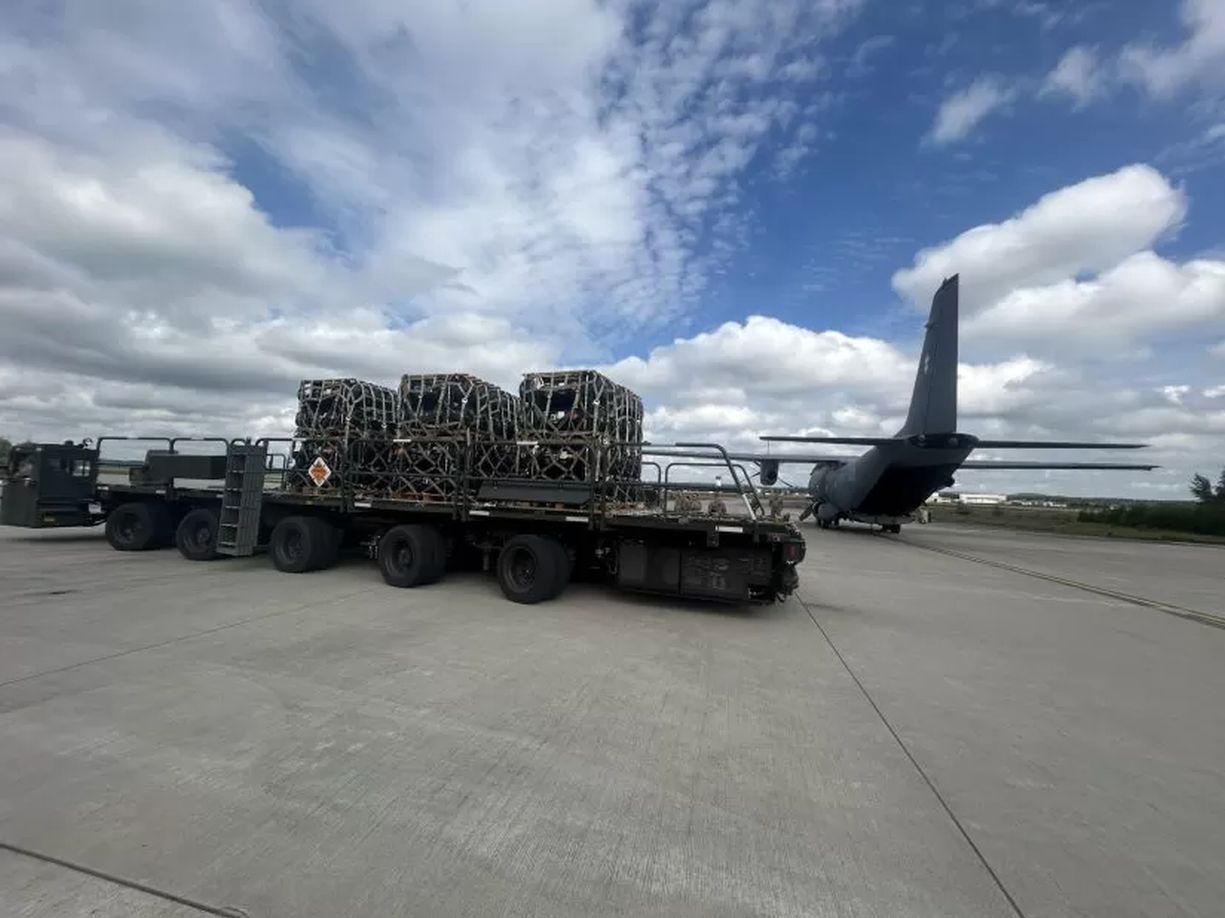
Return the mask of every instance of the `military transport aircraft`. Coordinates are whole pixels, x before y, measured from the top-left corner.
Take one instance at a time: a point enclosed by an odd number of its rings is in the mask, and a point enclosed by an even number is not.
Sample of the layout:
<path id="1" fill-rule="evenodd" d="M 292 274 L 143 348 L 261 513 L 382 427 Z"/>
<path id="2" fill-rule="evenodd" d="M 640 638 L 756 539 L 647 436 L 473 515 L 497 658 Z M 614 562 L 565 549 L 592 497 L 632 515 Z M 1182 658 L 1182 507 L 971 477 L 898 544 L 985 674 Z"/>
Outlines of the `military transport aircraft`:
<path id="1" fill-rule="evenodd" d="M 848 437 L 762 436 L 763 441 L 861 445 L 871 447 L 859 457 L 816 455 L 729 454 L 732 460 L 757 464 L 763 485 L 775 484 L 781 463 L 813 465 L 808 484 L 810 504 L 799 519 L 814 515 L 819 526 L 826 529 L 845 519 L 878 525 L 896 534 L 934 492 L 952 485 L 957 469 L 1022 470 L 1078 469 L 1150 470 L 1158 467 L 1151 464 L 967 460 L 974 449 L 1137 449 L 1146 444 L 1051 441 L 986 440 L 957 431 L 958 285 L 957 275 L 945 280 L 934 296 L 907 419 L 894 437 Z"/>

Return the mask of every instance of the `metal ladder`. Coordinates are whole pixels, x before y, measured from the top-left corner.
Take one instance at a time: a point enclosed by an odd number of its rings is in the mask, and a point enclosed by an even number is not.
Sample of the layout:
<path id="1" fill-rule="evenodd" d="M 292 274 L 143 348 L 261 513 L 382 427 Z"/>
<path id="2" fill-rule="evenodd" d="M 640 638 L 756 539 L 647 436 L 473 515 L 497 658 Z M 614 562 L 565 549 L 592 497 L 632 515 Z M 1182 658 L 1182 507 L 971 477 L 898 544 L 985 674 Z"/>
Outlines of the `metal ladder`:
<path id="1" fill-rule="evenodd" d="M 258 539 L 265 478 L 267 444 L 230 443 L 227 448 L 225 474 L 216 551 L 221 555 L 238 556 L 253 556 Z"/>

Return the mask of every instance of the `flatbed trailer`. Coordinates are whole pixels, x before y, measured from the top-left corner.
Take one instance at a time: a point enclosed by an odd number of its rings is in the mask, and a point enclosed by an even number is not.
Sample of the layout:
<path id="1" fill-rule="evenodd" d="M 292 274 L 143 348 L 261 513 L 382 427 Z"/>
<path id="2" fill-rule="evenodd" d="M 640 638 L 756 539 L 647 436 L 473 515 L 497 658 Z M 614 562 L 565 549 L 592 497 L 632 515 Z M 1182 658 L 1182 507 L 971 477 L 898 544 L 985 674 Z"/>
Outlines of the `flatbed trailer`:
<path id="1" fill-rule="evenodd" d="M 473 479 L 468 463 L 459 460 L 444 486 L 416 495 L 370 493 L 356 472 L 303 461 L 302 441 L 103 437 L 96 443 L 36 444 L 13 448 L 0 501 L 0 524 L 36 528 L 104 525 L 108 542 L 117 550 L 138 551 L 175 545 L 187 559 L 202 561 L 267 552 L 277 570 L 294 573 L 323 570 L 336 562 L 344 550 L 365 549 L 389 585 L 412 588 L 433 583 L 467 560 L 495 573 L 505 596 L 515 602 L 532 603 L 557 597 L 575 575 L 593 576 L 629 590 L 728 602 L 767 603 L 787 597 L 798 585 L 796 566 L 806 552 L 803 537 L 789 520 L 769 517 L 748 478 L 716 444 L 682 444 L 711 461 L 644 462 L 659 474 L 656 482 L 634 483 L 634 500 L 625 499 L 625 482 L 617 482 L 618 500 L 598 477 L 600 444 L 589 445 L 595 459 L 588 482 Z M 735 486 L 709 487 L 739 498 L 738 514 L 669 501 L 671 466 L 713 464 L 726 468 Z M 147 451 L 144 461 L 126 468 L 128 481 L 99 482 L 100 457 L 104 441 L 162 439 L 167 449 Z M 184 444 L 224 444 L 224 455 L 183 452 Z"/>

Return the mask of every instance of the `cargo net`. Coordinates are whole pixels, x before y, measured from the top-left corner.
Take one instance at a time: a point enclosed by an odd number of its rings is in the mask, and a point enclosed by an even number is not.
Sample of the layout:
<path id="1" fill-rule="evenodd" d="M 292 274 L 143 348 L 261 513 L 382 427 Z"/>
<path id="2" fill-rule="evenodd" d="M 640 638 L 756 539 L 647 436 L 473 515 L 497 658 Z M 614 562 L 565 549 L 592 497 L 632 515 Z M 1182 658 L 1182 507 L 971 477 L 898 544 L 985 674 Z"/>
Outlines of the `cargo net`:
<path id="1" fill-rule="evenodd" d="M 356 378 L 303 380 L 299 387 L 295 435 L 297 439 L 286 478 L 288 489 L 314 493 L 328 493 L 361 485 L 363 490 L 376 490 L 388 484 L 387 474 L 391 464 L 391 439 L 395 434 L 398 411 L 398 395 L 393 389 Z M 326 477 L 317 467 L 311 471 L 318 458 L 326 465 Z"/>
<path id="2" fill-rule="evenodd" d="M 462 436 L 470 432 L 475 438 L 493 440 L 516 440 L 519 409 L 518 400 L 512 395 L 493 384 L 466 373 L 404 375 L 401 380 L 399 395 L 399 430 L 402 435 L 441 435 Z"/>
<path id="3" fill-rule="evenodd" d="M 608 500 L 623 502 L 640 500 L 641 454 L 643 409 L 641 399 L 629 389 L 592 370 L 527 373 L 519 387 L 523 413 L 520 420 L 521 438 L 538 440 L 538 445 L 518 450 L 517 462 L 524 477 L 563 481 L 591 481 Z M 602 443 L 597 466 L 595 453 L 588 444 Z"/>
<path id="4" fill-rule="evenodd" d="M 303 380 L 299 387 L 298 396 L 299 407 L 295 418 L 296 436 L 352 439 L 368 439 L 394 435 L 399 409 L 397 393 L 389 388 L 360 380 L 346 379 Z"/>
<path id="5" fill-rule="evenodd" d="M 402 377 L 399 394 L 400 404 L 399 433 L 403 438 L 438 437 L 461 439 L 477 445 L 477 455 L 470 471 L 474 486 L 479 487 L 480 480 L 516 477 L 515 446 L 520 408 L 516 397 L 495 385 L 470 374 L 448 373 L 444 374 L 411 374 Z"/>
<path id="6" fill-rule="evenodd" d="M 474 489 L 478 489 L 483 481 L 512 479 L 585 488 L 597 502 L 626 503 L 640 502 L 644 496 L 638 469 L 617 468 L 614 477 L 607 473 L 607 457 L 612 450 L 589 437 L 576 437 L 568 439 L 538 440 L 522 440 L 515 442 L 473 441 L 470 446 L 471 468 Z M 548 503 L 550 498 L 540 497 L 541 502 Z"/>
<path id="7" fill-rule="evenodd" d="M 343 491 L 357 498 L 397 499 L 424 502 L 453 500 L 461 487 L 463 468 L 464 442 L 452 439 L 426 438 L 408 440 L 385 438 L 346 440 L 338 438 L 304 438 L 296 443 L 291 468 L 287 476 L 287 488 L 308 493 L 333 496 Z M 327 471 L 326 477 L 312 467 L 321 459 Z"/>

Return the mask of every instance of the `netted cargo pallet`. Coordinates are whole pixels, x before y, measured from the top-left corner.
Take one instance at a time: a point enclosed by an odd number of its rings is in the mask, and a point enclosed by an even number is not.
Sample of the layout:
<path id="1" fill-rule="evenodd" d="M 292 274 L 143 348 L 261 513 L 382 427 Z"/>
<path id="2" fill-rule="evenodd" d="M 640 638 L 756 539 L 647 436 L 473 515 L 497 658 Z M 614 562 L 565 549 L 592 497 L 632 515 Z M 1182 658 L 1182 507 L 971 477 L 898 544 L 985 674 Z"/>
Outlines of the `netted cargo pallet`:
<path id="1" fill-rule="evenodd" d="M 417 439 L 398 439 L 392 443 L 390 459 L 392 477 L 388 496 L 397 499 L 424 501 L 456 500 L 464 486 L 464 461 L 466 442 L 456 439 L 421 438 Z"/>
<path id="2" fill-rule="evenodd" d="M 298 393 L 299 407 L 295 418 L 296 434 L 301 437 L 340 438 L 345 440 L 395 435 L 399 410 L 399 399 L 395 390 L 369 382 L 350 378 L 305 380 L 301 382 Z"/>
<path id="3" fill-rule="evenodd" d="M 469 433 L 478 438 L 492 440 L 514 440 L 517 435 L 517 427 L 520 410 L 517 398 L 493 384 L 469 374 L 449 373 L 445 374 L 412 374 L 402 376 L 399 393 L 399 427 L 401 435 L 461 435 Z"/>
<path id="4" fill-rule="evenodd" d="M 459 437 L 474 444 L 478 455 L 467 472 L 478 487 L 481 480 L 516 477 L 517 473 L 514 445 L 517 436 L 520 407 L 518 398 L 495 385 L 470 374 L 448 373 L 444 374 L 409 374 L 402 377 L 399 394 L 400 398 L 399 432 L 402 437 Z"/>
<path id="5" fill-rule="evenodd" d="M 520 385 L 520 399 L 524 409 L 519 428 L 523 437 L 535 436 L 544 441 L 596 440 L 604 444 L 598 476 L 601 481 L 636 482 L 641 478 L 643 405 L 638 395 L 593 369 L 528 373 Z M 558 480 L 583 480 L 590 473 L 588 456 L 579 448 L 543 448 L 533 455 L 527 474 Z"/>
<path id="6" fill-rule="evenodd" d="M 527 373 L 520 385 L 520 398 L 524 408 L 520 431 L 525 435 L 536 434 L 542 438 L 584 435 L 614 442 L 641 443 L 643 412 L 642 402 L 638 395 L 595 370 L 574 370 Z"/>
<path id="7" fill-rule="evenodd" d="M 305 439 L 296 445 L 285 479 L 286 490 L 326 496 L 344 493 L 353 497 L 421 501 L 443 501 L 455 499 L 463 487 L 463 458 L 466 444 L 459 440 L 374 438 L 353 440 L 333 439 Z"/>

